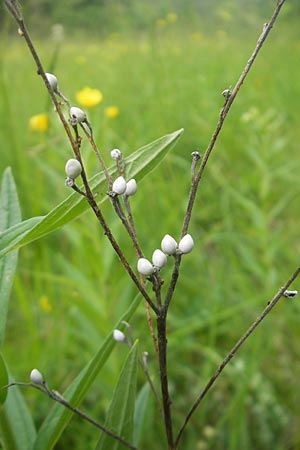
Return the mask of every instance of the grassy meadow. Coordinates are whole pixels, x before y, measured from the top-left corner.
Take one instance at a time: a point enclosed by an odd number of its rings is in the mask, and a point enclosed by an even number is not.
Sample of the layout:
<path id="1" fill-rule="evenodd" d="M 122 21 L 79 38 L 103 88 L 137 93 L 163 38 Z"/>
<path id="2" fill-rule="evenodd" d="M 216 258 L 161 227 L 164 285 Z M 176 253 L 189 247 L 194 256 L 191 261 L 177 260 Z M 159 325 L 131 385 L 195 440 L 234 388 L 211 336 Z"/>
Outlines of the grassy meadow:
<path id="1" fill-rule="evenodd" d="M 194 251 L 183 261 L 181 275 L 169 316 L 169 372 L 176 430 L 181 423 L 192 402 L 225 355 L 299 264 L 300 183 L 299 70 L 300 45 L 298 25 L 288 21 L 284 14 L 279 19 L 230 111 L 200 185 L 190 231 L 196 243 Z M 126 156 L 148 142 L 182 127 L 186 130 L 177 145 L 159 167 L 143 180 L 132 202 L 138 235 L 147 258 L 167 232 L 177 238 L 180 231 L 189 187 L 191 152 L 197 149 L 203 154 L 214 129 L 223 100 L 221 92 L 236 82 L 255 45 L 264 21 L 258 16 L 246 27 L 225 24 L 220 20 L 208 31 L 195 21 L 189 29 L 179 19 L 166 20 L 141 33 L 113 33 L 104 38 L 67 34 L 59 41 L 32 35 L 45 69 L 57 75 L 61 91 L 76 105 L 76 92 L 87 86 L 101 90 L 104 101 L 87 111 L 98 144 L 108 165 L 110 149 L 120 148 Z M 100 346 L 136 293 L 91 213 L 87 213 L 58 231 L 21 249 L 11 298 L 3 353 L 17 381 L 27 380 L 32 367 L 36 367 L 44 373 L 50 385 L 63 391 Z M 297 299 L 282 299 L 225 370 L 193 418 L 184 435 L 181 450 L 271 450 L 300 449 L 300 356 L 299 335 L 300 307 Z M 46 214 L 70 193 L 64 185 L 64 165 L 72 152 L 22 39 L 3 30 L 1 35 L 0 98 L 0 173 L 10 165 L 19 191 L 23 219 Z M 128 349 L 121 345 L 116 348 L 80 407 L 102 422 Z M 98 439 L 98 431 L 74 417 L 55 449 L 93 449 Z M 141 449 L 162 450 L 166 448 L 155 405 L 150 402 Z M 149 352 L 149 369 L 155 377 L 157 365 L 142 304 L 131 321 L 134 336 L 139 339 L 141 350 Z M 34 391 L 25 390 L 24 394 L 38 426 L 51 407 L 50 400 Z M 134 264 L 134 251 L 107 201 L 103 209 L 117 237 Z M 91 149 L 84 143 L 81 153 L 91 176 L 99 170 Z M 49 118 L 47 130 L 40 131 L 29 128 L 30 117 L 45 112 Z M 116 117 L 108 117 L 106 107 L 118 107 Z M 168 281 L 170 273 L 167 268 L 162 275 Z M 140 373 L 139 385 L 141 389 L 145 381 Z M 299 280 L 292 287 L 300 289 Z"/>

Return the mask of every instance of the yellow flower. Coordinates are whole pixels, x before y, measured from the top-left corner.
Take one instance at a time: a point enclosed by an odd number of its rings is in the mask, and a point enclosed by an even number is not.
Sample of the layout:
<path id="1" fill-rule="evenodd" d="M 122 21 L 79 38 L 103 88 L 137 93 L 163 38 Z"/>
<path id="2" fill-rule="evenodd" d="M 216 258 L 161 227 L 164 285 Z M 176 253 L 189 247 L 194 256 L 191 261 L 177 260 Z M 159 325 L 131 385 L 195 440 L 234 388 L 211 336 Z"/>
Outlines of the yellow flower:
<path id="1" fill-rule="evenodd" d="M 48 128 L 49 122 L 48 115 L 45 113 L 41 113 L 33 116 L 29 119 L 29 128 L 34 131 L 46 132 Z"/>
<path id="2" fill-rule="evenodd" d="M 101 90 L 91 88 L 87 86 L 82 89 L 76 93 L 76 99 L 79 104 L 84 107 L 92 107 L 98 104 L 102 101 L 103 97 Z"/>
<path id="3" fill-rule="evenodd" d="M 42 311 L 47 312 L 51 312 L 52 310 L 52 306 L 49 301 L 48 297 L 46 295 L 42 295 L 39 300 L 39 306 Z"/>
<path id="4" fill-rule="evenodd" d="M 156 22 L 156 27 L 159 28 L 163 28 L 165 27 L 167 22 L 166 21 L 165 19 L 157 19 Z"/>
<path id="5" fill-rule="evenodd" d="M 171 23 L 175 23 L 178 19 L 178 15 L 176 13 L 172 12 L 171 12 L 167 14 L 166 18 L 167 22 Z"/>
<path id="6" fill-rule="evenodd" d="M 116 106 L 109 106 L 105 108 L 104 111 L 105 116 L 109 118 L 115 118 L 119 113 L 119 108 Z"/>

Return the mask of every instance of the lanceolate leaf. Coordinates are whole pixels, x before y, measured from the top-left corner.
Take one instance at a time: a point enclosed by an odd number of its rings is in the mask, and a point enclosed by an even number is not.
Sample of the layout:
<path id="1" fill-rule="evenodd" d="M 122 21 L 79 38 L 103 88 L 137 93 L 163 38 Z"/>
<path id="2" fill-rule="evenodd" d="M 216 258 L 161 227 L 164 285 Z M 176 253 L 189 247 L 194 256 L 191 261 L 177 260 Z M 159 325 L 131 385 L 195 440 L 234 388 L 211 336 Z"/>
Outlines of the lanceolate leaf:
<path id="1" fill-rule="evenodd" d="M 5 450 L 32 450 L 32 446 L 36 436 L 36 430 L 30 413 L 18 386 L 13 386 L 8 389 L 6 401 L 1 408 L 0 419 L 1 442 Z M 11 375 L 9 375 L 9 380 L 12 381 Z M 1 361 L 5 364 L 3 360 Z"/>
<path id="2" fill-rule="evenodd" d="M 133 441 L 133 432 L 134 414 L 136 394 L 137 371 L 138 353 L 137 355 L 138 346 L 136 342 L 131 349 L 128 355 L 121 372 L 119 378 L 107 415 L 105 425 L 109 429 L 113 430 L 132 444 Z M 123 450 L 126 448 L 122 443 L 106 434 L 102 433 L 102 434 L 95 450 Z"/>
<path id="3" fill-rule="evenodd" d="M 0 233 L 12 227 L 17 223 L 21 221 L 21 215 L 17 192 L 12 174 L 10 168 L 9 168 L 4 171 L 0 194 Z M 0 347 L 3 343 L 6 320 L 8 304 L 15 270 L 16 269 L 18 255 L 16 250 L 10 254 L 5 256 L 2 260 L 0 258 Z"/>
<path id="4" fill-rule="evenodd" d="M 45 216 L 41 218 L 29 219 L 34 221 L 31 228 L 27 228 L 29 224 L 27 221 L 0 235 L 0 257 L 11 250 L 27 244 L 49 233 L 67 223 L 89 208 L 88 204 L 85 198 L 74 192 L 65 200 L 57 206 Z M 139 181 L 159 164 L 174 145 L 182 133 L 182 129 L 162 137 L 132 153 L 126 160 L 126 176 L 128 179 L 134 177 Z M 107 190 L 106 183 L 103 173 L 101 173 L 91 178 L 90 183 L 93 192 L 97 194 L 98 204 L 107 199 L 106 190 Z M 114 174 L 116 169 L 112 166 L 109 173 Z"/>
<path id="5" fill-rule="evenodd" d="M 115 344 L 111 334 L 105 341 L 97 353 L 76 378 L 63 394 L 70 404 L 74 406 L 78 405 L 98 375 L 101 369 L 111 353 Z M 62 407 L 61 405 L 55 404 L 46 418 L 38 432 L 37 438 L 32 450 L 48 450 L 53 449 L 61 434 L 69 422 L 72 416 L 72 412 Z M 125 314 L 121 318 L 114 328 L 122 329 L 125 325 L 120 324 L 122 320 L 129 321 L 139 305 L 141 298 L 140 294 L 138 294 Z"/>

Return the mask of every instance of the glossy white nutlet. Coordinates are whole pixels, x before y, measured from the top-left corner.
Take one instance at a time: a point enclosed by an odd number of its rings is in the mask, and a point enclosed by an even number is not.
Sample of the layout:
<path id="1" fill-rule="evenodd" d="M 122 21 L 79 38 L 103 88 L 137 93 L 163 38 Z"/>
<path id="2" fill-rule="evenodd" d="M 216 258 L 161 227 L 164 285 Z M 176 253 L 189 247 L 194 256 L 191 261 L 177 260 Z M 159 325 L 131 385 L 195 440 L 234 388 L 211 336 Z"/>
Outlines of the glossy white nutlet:
<path id="1" fill-rule="evenodd" d="M 41 373 L 37 369 L 33 369 L 30 374 L 30 379 L 32 383 L 39 384 L 43 385 L 45 382 L 43 377 Z"/>
<path id="2" fill-rule="evenodd" d="M 130 179 L 127 183 L 125 193 L 125 195 L 130 196 L 135 194 L 137 190 L 137 184 L 135 179 Z"/>
<path id="3" fill-rule="evenodd" d="M 126 338 L 125 334 L 121 331 L 117 329 L 114 329 L 113 332 L 113 339 L 117 342 L 126 342 Z"/>
<path id="4" fill-rule="evenodd" d="M 110 155 L 112 159 L 116 160 L 120 158 L 121 158 L 122 154 L 120 150 L 116 148 L 112 150 L 111 149 Z"/>
<path id="5" fill-rule="evenodd" d="M 160 249 L 156 249 L 153 253 L 152 257 L 152 261 L 154 266 L 160 269 L 161 268 L 165 265 L 167 261 L 167 257 L 165 253 L 163 253 Z"/>
<path id="6" fill-rule="evenodd" d="M 82 172 L 82 168 L 81 163 L 76 159 L 72 158 L 68 160 L 65 166 L 65 172 L 68 178 L 72 179 L 73 180 L 77 178 L 81 173 Z"/>
<path id="7" fill-rule="evenodd" d="M 185 254 L 191 252 L 194 246 L 194 242 L 193 239 L 190 234 L 186 234 L 180 241 L 178 247 L 181 252 Z"/>
<path id="8" fill-rule="evenodd" d="M 139 273 L 145 276 L 149 276 L 154 272 L 154 268 L 152 264 L 145 258 L 139 258 L 137 264 L 137 269 Z"/>
<path id="9" fill-rule="evenodd" d="M 55 75 L 54 75 L 50 73 L 45 73 L 47 79 L 49 83 L 52 90 L 55 91 L 57 90 L 58 86 L 58 81 Z"/>
<path id="10" fill-rule="evenodd" d="M 127 184 L 125 178 L 121 176 L 119 176 L 114 182 L 112 186 L 112 191 L 116 194 L 124 194 L 126 190 Z"/>
<path id="11" fill-rule="evenodd" d="M 73 106 L 74 107 L 71 107 L 69 111 L 71 118 L 76 120 L 76 122 L 80 123 L 86 121 L 87 117 L 85 112 L 81 109 L 77 107 Z"/>
<path id="12" fill-rule="evenodd" d="M 168 234 L 166 234 L 162 240 L 161 243 L 161 247 L 162 251 L 166 254 L 171 255 L 175 254 L 177 249 L 177 243 L 173 237 Z"/>

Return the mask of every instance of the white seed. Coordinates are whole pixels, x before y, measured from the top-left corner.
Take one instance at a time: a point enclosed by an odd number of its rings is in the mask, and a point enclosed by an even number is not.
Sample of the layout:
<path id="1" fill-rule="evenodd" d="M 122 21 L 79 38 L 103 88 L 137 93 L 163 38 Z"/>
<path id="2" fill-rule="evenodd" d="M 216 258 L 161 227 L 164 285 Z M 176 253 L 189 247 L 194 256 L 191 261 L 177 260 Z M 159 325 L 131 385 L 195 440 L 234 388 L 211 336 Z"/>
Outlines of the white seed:
<path id="1" fill-rule="evenodd" d="M 137 263 L 137 269 L 140 274 L 147 276 L 151 275 L 154 271 L 154 268 L 152 264 L 145 258 L 139 258 L 138 262 Z"/>
<path id="2" fill-rule="evenodd" d="M 180 251 L 185 254 L 191 252 L 194 246 L 194 242 L 193 239 L 190 234 L 186 234 L 180 241 L 178 246 Z"/>
<path id="3" fill-rule="evenodd" d="M 156 249 L 153 253 L 152 258 L 153 265 L 157 267 L 157 268 L 161 268 L 166 264 L 167 260 L 167 258 L 165 254 L 160 249 Z"/>
<path id="4" fill-rule="evenodd" d="M 124 333 L 121 331 L 117 329 L 114 329 L 113 332 L 113 337 L 115 341 L 120 342 L 124 342 L 126 341 L 126 337 Z"/>
<path id="5" fill-rule="evenodd" d="M 137 190 L 137 184 L 135 179 L 130 179 L 127 183 L 126 188 L 125 195 L 130 196 L 135 194 Z"/>
<path id="6" fill-rule="evenodd" d="M 50 73 L 45 73 L 46 76 L 50 85 L 51 89 L 54 91 L 56 91 L 58 87 L 58 81 L 55 75 L 54 75 Z"/>
<path id="7" fill-rule="evenodd" d="M 166 234 L 162 240 L 161 244 L 161 248 L 162 250 L 165 254 L 172 255 L 176 253 L 177 247 L 177 243 L 173 237 L 168 234 Z"/>
<path id="8" fill-rule="evenodd" d="M 117 194 L 124 194 L 126 190 L 127 184 L 125 178 L 121 176 L 119 176 L 114 182 L 112 186 L 112 191 Z"/>
<path id="9" fill-rule="evenodd" d="M 121 151 L 119 149 L 115 148 L 116 149 L 111 150 L 110 154 L 112 159 L 116 160 L 120 158 L 122 155 Z"/>
<path id="10" fill-rule="evenodd" d="M 73 180 L 77 178 L 81 173 L 82 171 L 82 167 L 80 162 L 76 159 L 73 158 L 68 160 L 65 166 L 65 172 L 68 178 L 72 179 Z"/>
<path id="11" fill-rule="evenodd" d="M 30 374 L 30 378 L 31 382 L 37 384 L 42 384 L 42 386 L 45 382 L 44 379 L 42 375 L 37 369 L 33 369 Z"/>
<path id="12" fill-rule="evenodd" d="M 69 112 L 72 119 L 79 123 L 86 121 L 87 117 L 85 112 L 81 109 L 73 106 L 74 107 L 71 107 Z"/>

